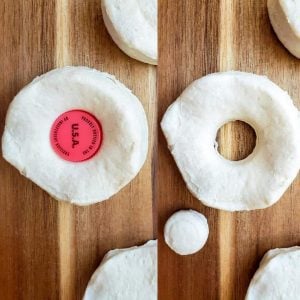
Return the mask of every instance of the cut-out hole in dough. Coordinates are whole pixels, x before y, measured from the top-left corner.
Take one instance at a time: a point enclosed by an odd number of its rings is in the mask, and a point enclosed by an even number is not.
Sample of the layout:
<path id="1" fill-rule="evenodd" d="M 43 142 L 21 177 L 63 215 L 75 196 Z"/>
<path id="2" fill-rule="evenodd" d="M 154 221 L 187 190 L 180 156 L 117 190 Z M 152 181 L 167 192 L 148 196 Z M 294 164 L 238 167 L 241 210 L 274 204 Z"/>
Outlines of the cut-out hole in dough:
<path id="1" fill-rule="evenodd" d="M 218 146 L 217 150 L 225 159 L 233 161 L 237 161 L 242 160 L 248 157 L 253 151 L 256 145 L 256 134 L 254 129 L 248 124 L 242 121 L 232 121 L 227 123 L 220 128 L 217 133 L 216 140 Z"/>

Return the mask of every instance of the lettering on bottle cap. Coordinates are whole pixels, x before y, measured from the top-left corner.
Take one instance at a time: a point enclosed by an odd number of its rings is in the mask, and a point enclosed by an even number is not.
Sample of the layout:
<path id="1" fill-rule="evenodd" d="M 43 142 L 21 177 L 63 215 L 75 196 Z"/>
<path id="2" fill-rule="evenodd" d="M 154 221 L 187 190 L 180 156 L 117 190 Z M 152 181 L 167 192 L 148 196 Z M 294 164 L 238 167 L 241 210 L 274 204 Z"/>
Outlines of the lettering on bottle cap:
<path id="1" fill-rule="evenodd" d="M 102 128 L 100 122 L 91 114 L 82 110 L 71 110 L 62 114 L 56 119 L 51 128 L 50 137 L 51 146 L 57 155 L 63 159 L 72 162 L 81 162 L 92 158 L 100 149 L 103 138 Z"/>

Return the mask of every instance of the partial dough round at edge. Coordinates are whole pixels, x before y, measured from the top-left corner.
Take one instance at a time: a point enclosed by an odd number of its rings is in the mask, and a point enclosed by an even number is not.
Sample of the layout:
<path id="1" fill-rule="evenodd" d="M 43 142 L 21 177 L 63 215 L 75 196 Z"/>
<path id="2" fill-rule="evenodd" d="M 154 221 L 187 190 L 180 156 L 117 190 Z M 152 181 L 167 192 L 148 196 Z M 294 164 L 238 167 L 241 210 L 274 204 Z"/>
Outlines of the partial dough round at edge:
<path id="1" fill-rule="evenodd" d="M 152 240 L 141 246 L 137 247 L 137 246 L 125 249 L 120 249 L 109 251 L 105 256 L 100 265 L 92 276 L 88 284 L 83 300 L 100 300 L 104 299 L 125 300 L 138 300 L 142 299 L 153 300 L 157 299 L 157 240 Z"/>
<path id="2" fill-rule="evenodd" d="M 295 299 L 300 299 L 300 247 L 297 246 L 289 248 L 274 249 L 267 252 L 264 256 L 257 271 L 251 281 L 246 296 L 245 300 L 254 300 L 261 299 L 268 300 L 279 299 L 286 300 Z"/>
<path id="3" fill-rule="evenodd" d="M 268 10 L 271 23 L 276 34 L 279 39 L 288 51 L 296 57 L 300 59 L 300 1 L 298 4 L 296 1 L 284 0 L 268 0 Z M 291 16 L 292 13 L 297 14 L 297 16 Z M 294 4 L 298 8 L 293 7 Z"/>
<path id="4" fill-rule="evenodd" d="M 151 4 L 148 0 L 144 2 L 149 6 L 150 13 L 146 14 L 142 11 L 140 7 L 144 3 L 138 4 L 143 0 L 130 0 L 129 2 L 117 0 L 101 0 L 102 11 L 104 22 L 109 33 L 114 41 L 122 51 L 131 57 L 139 61 L 157 66 L 157 56 L 158 58 L 157 49 L 157 0 L 151 0 Z M 154 7 L 155 14 L 151 13 Z M 114 6 L 115 4 L 118 9 L 117 10 Z M 133 12 L 132 9 L 138 9 Z M 147 20 L 150 16 L 151 20 Z"/>

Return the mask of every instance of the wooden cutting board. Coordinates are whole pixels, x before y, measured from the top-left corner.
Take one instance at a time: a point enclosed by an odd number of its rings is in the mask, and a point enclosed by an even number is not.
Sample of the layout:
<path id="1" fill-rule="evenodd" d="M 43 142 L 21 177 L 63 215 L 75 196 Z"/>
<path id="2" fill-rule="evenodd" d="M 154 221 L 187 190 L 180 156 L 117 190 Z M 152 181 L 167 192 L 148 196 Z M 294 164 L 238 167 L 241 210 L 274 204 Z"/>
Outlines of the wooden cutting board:
<path id="1" fill-rule="evenodd" d="M 37 300 L 54 299 L 81 299 L 88 281 L 104 255 L 108 250 L 121 247 L 127 247 L 142 243 L 154 237 L 152 194 L 152 176 L 151 169 L 153 138 L 156 125 L 156 98 L 155 94 L 156 68 L 131 59 L 121 52 L 108 35 L 103 23 L 101 13 L 100 0 L 0 0 L 0 38 L 1 42 L 0 53 L 1 68 L 0 77 L 0 102 L 1 136 L 3 131 L 5 116 L 9 104 L 19 90 L 37 76 L 54 68 L 66 65 L 85 65 L 113 74 L 130 88 L 141 100 L 147 113 L 150 130 L 150 143 L 148 159 L 141 172 L 135 180 L 109 201 L 87 207 L 79 207 L 55 201 L 1 158 L 0 167 L 0 299 L 10 300 L 23 299 Z"/>
<path id="2" fill-rule="evenodd" d="M 226 300 L 243 299 L 250 281 L 264 253 L 271 248 L 292 246 L 300 243 L 300 182 L 298 177 L 279 202 L 271 208 L 252 212 L 228 213 L 204 207 L 187 190 L 183 181 L 167 148 L 165 140 L 159 131 L 158 148 L 157 185 L 156 194 L 157 198 L 159 219 L 158 223 L 159 237 L 159 299 L 167 300 L 218 299 Z M 173 102 L 190 82 L 202 76 L 212 72 L 232 70 L 239 70 L 267 75 L 273 81 L 289 92 L 296 104 L 300 109 L 300 61 L 291 56 L 282 46 L 271 29 L 266 6 L 266 0 L 189 0 L 183 1 L 161 0 L 159 8 L 160 48 L 160 58 L 158 72 L 158 119 L 160 120 L 167 107 Z M 162 240 L 163 224 L 173 212 L 182 208 L 193 208 L 205 214 L 209 218 L 210 234 L 208 242 L 204 249 L 196 255 L 181 257 L 173 253 Z M 242 124 L 228 126 L 220 132 L 219 139 L 221 152 L 233 159 L 237 159 L 248 153 L 254 142 L 253 132 Z"/>
<path id="3" fill-rule="evenodd" d="M 111 249 L 139 244 L 155 236 L 156 202 L 158 211 L 159 231 L 159 298 L 164 300 L 217 299 L 243 299 L 250 280 L 263 254 L 270 248 L 291 246 L 300 243 L 300 182 L 298 178 L 279 203 L 268 209 L 243 213 L 227 213 L 204 207 L 188 192 L 171 156 L 167 149 L 165 140 L 159 129 L 157 152 L 152 150 L 155 140 L 157 106 L 160 120 L 166 109 L 190 82 L 208 73 L 236 69 L 268 75 L 271 79 L 289 92 L 300 108 L 300 62 L 291 56 L 281 45 L 271 29 L 267 14 L 265 0 L 188 0 L 184 1 L 160 0 L 159 24 L 160 38 L 160 65 L 158 69 L 158 104 L 155 100 L 155 68 L 130 59 L 116 47 L 105 30 L 101 15 L 100 0 L 1 0 L 0 5 L 0 56 L 2 64 L 0 76 L 0 107 L 1 135 L 8 105 L 18 91 L 36 76 L 56 67 L 67 65 L 85 65 L 114 74 L 129 87 L 143 102 L 149 120 L 151 136 L 148 160 L 142 171 L 134 181 L 109 201 L 87 207 L 79 207 L 55 201 L 39 188 L 21 175 L 1 158 L 0 161 L 0 299 L 81 299 L 88 280 L 106 252 Z M 206 247 L 196 255 L 185 257 L 177 256 L 164 244 L 162 234 L 164 222 L 173 212 L 182 208 L 194 208 L 208 216 L 211 233 Z M 220 152 L 233 159 L 237 159 L 248 153 L 253 145 L 254 139 L 252 132 L 245 125 L 229 125 L 219 133 Z"/>

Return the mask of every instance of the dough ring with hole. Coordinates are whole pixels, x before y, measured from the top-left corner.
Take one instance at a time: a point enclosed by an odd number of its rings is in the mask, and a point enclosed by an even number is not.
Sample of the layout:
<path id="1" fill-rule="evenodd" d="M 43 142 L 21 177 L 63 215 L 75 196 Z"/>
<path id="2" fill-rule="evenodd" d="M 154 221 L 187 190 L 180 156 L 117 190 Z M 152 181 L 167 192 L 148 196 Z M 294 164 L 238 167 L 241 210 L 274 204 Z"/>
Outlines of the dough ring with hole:
<path id="1" fill-rule="evenodd" d="M 265 77 L 241 72 L 226 72 L 209 75 L 192 83 L 168 109 L 163 118 L 161 125 L 167 140 L 169 148 L 186 183 L 188 188 L 203 204 L 215 208 L 231 211 L 251 210 L 265 208 L 276 203 L 297 175 L 300 165 L 300 130 L 299 113 L 288 94 Z M 245 159 L 238 161 L 230 161 L 223 158 L 218 152 L 215 146 L 215 140 L 218 129 L 228 122 L 240 119 L 252 126 L 257 136 L 256 146 L 253 152 Z"/>
<path id="2" fill-rule="evenodd" d="M 268 0 L 268 9 L 270 20 L 275 31 L 279 39 L 283 44 L 292 54 L 298 58 L 300 58 L 300 0 Z"/>
<path id="3" fill-rule="evenodd" d="M 285 300 L 300 299 L 300 247 L 294 246 L 296 247 L 275 249 L 268 251 L 263 258 L 258 269 L 250 283 L 245 300 L 253 300 L 262 299 L 266 300 L 279 299 Z"/>
<path id="4" fill-rule="evenodd" d="M 102 0 L 102 12 L 104 21 L 107 29 L 112 38 L 119 48 L 129 56 L 140 61 L 150 64 L 157 65 L 157 0 Z"/>
<path id="5" fill-rule="evenodd" d="M 109 251 L 105 256 L 100 265 L 93 275 L 87 287 L 83 300 L 101 300 L 105 299 L 122 300 L 143 300 L 141 299 L 153 300 L 157 299 L 157 240 L 150 240 L 143 246 L 120 249 Z"/>
<path id="6" fill-rule="evenodd" d="M 8 110 L 2 144 L 4 158 L 19 170 L 22 174 L 30 179 L 57 199 L 67 201 L 81 205 L 91 204 L 107 199 L 115 194 L 135 177 L 141 168 L 146 158 L 148 145 L 148 130 L 146 116 L 141 103 L 126 87 L 109 74 L 83 67 L 67 67 L 60 69 L 56 69 L 37 78 L 23 89 L 19 93 L 12 102 Z M 59 156 L 51 145 L 50 137 L 51 129 L 57 118 L 62 114 L 75 110 L 81 110 L 92 114 L 101 124 L 103 137 L 100 149 L 90 159 L 79 162 L 72 162 Z M 71 143 L 71 137 L 62 135 L 62 143 L 66 142 Z"/>

